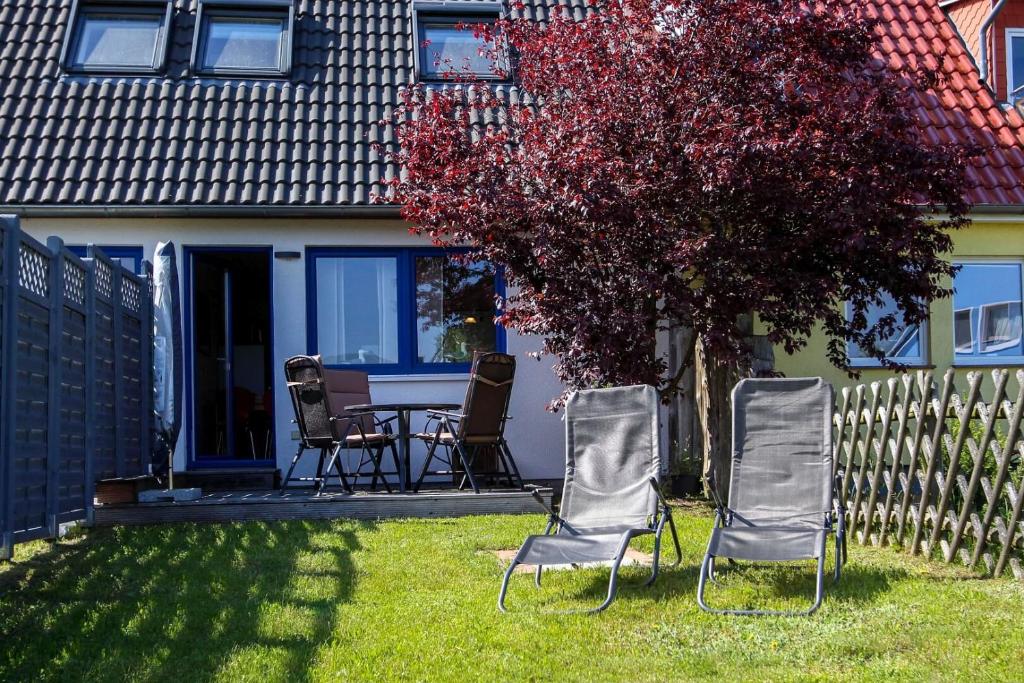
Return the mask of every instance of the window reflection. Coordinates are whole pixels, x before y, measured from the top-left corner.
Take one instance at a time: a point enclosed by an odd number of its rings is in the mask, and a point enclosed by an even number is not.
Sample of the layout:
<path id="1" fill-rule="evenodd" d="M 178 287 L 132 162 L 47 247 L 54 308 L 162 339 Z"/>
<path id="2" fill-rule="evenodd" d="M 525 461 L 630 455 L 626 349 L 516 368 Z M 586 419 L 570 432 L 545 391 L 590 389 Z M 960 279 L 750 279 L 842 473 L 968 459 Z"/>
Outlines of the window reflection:
<path id="1" fill-rule="evenodd" d="M 421 15 L 419 19 L 420 75 L 427 78 L 440 78 L 447 74 L 468 74 L 484 78 L 495 78 L 492 54 L 494 46 L 483 38 L 475 35 L 474 26 L 481 24 L 493 25 L 494 17 L 468 16 L 437 16 Z"/>
<path id="2" fill-rule="evenodd" d="M 415 271 L 417 329 L 416 333 L 417 363 L 469 363 L 475 351 L 487 352 L 496 350 L 496 329 L 494 323 L 495 291 L 495 275 L 492 265 L 482 262 L 471 262 L 443 256 L 422 256 L 416 258 Z"/>
<path id="3" fill-rule="evenodd" d="M 106 14 L 89 11 L 81 13 L 77 38 L 71 61 L 72 68 L 98 68 L 107 67 L 151 69 L 155 68 L 164 18 L 162 14 Z"/>
<path id="4" fill-rule="evenodd" d="M 282 71 L 282 45 L 285 29 L 285 20 L 281 18 L 239 18 L 209 17 L 207 21 L 202 68 L 206 70 L 231 69 L 269 71 Z"/>
<path id="5" fill-rule="evenodd" d="M 1022 341 L 1021 263 L 988 263 L 964 263 L 954 280 L 954 342 L 956 358 L 959 362 L 992 357 L 1024 356 Z"/>
<path id="6" fill-rule="evenodd" d="M 866 313 L 869 326 L 873 326 L 884 316 L 893 313 L 897 313 L 897 322 L 893 333 L 884 339 L 878 340 L 878 347 L 885 352 L 886 357 L 903 362 L 919 362 L 923 360 L 923 344 L 921 326 L 917 324 L 909 325 L 904 324 L 897 305 L 893 297 L 885 293 L 882 298 L 882 305 L 870 306 Z M 851 360 L 868 361 L 874 359 L 866 350 L 857 345 L 850 344 L 848 350 Z"/>

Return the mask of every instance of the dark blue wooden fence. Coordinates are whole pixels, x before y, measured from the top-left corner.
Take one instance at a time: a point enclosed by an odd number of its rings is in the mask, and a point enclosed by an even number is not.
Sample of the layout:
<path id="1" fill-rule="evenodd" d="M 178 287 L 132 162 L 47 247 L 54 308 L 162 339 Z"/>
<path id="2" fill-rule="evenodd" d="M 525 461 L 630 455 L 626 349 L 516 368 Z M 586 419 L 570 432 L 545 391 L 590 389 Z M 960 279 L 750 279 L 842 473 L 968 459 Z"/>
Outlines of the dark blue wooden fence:
<path id="1" fill-rule="evenodd" d="M 50 238 L 45 246 L 20 230 L 17 217 L 0 215 L 0 559 L 11 559 L 15 542 L 56 536 L 61 523 L 82 520 L 91 522 L 94 485 L 100 479 L 141 475 L 148 469 L 152 420 L 151 350 L 152 316 L 149 283 L 92 248 L 88 258 L 80 259 L 67 250 L 59 238 Z"/>

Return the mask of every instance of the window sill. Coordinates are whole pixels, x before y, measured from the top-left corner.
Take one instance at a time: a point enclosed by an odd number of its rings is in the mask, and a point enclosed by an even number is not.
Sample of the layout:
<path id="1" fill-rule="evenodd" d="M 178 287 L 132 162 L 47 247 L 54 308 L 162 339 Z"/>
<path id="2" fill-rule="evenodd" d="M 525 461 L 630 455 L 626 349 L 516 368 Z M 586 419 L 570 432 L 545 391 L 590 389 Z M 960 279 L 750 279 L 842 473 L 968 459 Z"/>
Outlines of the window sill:
<path id="1" fill-rule="evenodd" d="M 983 360 L 964 360 L 954 361 L 950 366 L 954 368 L 1013 368 L 1024 367 L 1024 358 L 1016 357 L 1007 357 L 1003 359 Z"/>
<path id="2" fill-rule="evenodd" d="M 369 375 L 369 381 L 382 383 L 391 382 L 427 382 L 450 381 L 465 382 L 469 380 L 470 373 L 466 372 L 457 372 L 455 373 L 392 374 L 387 374 Z"/>
<path id="3" fill-rule="evenodd" d="M 868 361 L 863 360 L 859 361 L 851 361 L 848 366 L 851 369 L 861 370 L 868 369 L 877 369 L 888 370 L 888 368 L 879 362 L 875 361 Z M 902 362 L 895 360 L 894 362 L 899 363 L 909 369 L 933 369 L 936 367 L 934 364 L 921 360 L 906 361 Z"/>

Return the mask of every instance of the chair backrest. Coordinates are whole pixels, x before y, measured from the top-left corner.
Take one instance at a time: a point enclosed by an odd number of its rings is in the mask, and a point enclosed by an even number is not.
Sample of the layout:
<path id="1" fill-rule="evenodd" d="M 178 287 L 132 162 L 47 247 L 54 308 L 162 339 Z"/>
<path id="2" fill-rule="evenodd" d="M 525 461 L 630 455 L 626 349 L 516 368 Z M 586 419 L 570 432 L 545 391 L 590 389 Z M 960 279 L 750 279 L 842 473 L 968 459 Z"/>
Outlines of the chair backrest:
<path id="1" fill-rule="evenodd" d="M 729 498 L 729 507 L 739 518 L 751 521 L 815 517 L 831 511 L 833 486 L 832 415 L 834 394 L 832 386 L 821 378 L 773 378 L 769 379 L 743 379 L 733 389 L 733 443 Z"/>
<path id="2" fill-rule="evenodd" d="M 303 443 L 309 448 L 321 448 L 330 446 L 335 440 L 335 427 L 330 419 L 332 415 L 328 399 L 322 366 L 318 356 L 299 356 L 288 359 L 285 363 L 285 377 L 295 413 L 296 420 Z"/>
<path id="3" fill-rule="evenodd" d="M 469 443 L 495 443 L 502 437 L 506 420 L 516 368 L 516 360 L 514 356 L 502 353 L 479 353 L 475 355 L 466 395 L 463 405 L 463 417 L 458 426 L 458 438 Z"/>
<path id="4" fill-rule="evenodd" d="M 323 369 L 327 392 L 328 404 L 334 416 L 348 415 L 345 406 L 371 403 L 368 374 L 364 372 L 355 370 L 341 370 Z M 365 434 L 375 433 L 374 421 L 372 415 L 366 414 L 357 418 Z M 348 425 L 335 422 L 336 427 L 340 430 L 346 429 Z M 349 433 L 355 434 L 358 432 L 354 430 Z"/>
<path id="5" fill-rule="evenodd" d="M 565 408 L 566 436 L 566 471 L 560 515 L 574 528 L 588 528 L 616 526 L 644 527 L 657 509 L 657 496 L 648 479 L 660 477 L 660 452 L 658 395 L 654 387 L 643 385 L 577 391 L 570 396 Z"/>

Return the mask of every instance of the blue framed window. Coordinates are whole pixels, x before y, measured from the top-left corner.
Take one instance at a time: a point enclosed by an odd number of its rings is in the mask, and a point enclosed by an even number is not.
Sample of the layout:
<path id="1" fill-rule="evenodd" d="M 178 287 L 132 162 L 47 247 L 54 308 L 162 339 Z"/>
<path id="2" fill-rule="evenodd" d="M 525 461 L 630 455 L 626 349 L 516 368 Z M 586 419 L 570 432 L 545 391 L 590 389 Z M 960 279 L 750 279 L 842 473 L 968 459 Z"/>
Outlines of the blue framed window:
<path id="1" fill-rule="evenodd" d="M 504 329 L 494 323 L 496 296 L 504 295 L 501 279 L 495 268 L 486 262 L 470 261 L 462 256 L 464 252 L 425 248 L 316 248 L 307 248 L 307 328 L 309 353 L 320 354 L 326 366 L 361 369 L 372 374 L 400 374 L 468 372 L 475 351 L 505 351 Z"/>
<path id="2" fill-rule="evenodd" d="M 927 323 L 907 324 L 897 314 L 897 323 L 892 334 L 886 338 L 879 340 L 878 347 L 885 351 L 886 358 L 904 365 L 923 365 L 927 363 Z M 883 293 L 881 305 L 871 305 L 866 312 L 869 327 L 873 325 L 883 316 L 893 313 L 899 314 L 899 308 L 891 295 Z M 850 366 L 855 367 L 877 367 L 881 365 L 879 360 L 854 343 L 848 343 L 847 350 Z M 851 307 L 847 303 L 847 317 L 852 314 Z"/>
<path id="3" fill-rule="evenodd" d="M 1022 292 L 1024 280 L 1024 264 L 1019 261 L 992 261 L 957 262 L 961 269 L 954 278 L 954 359 L 956 364 L 969 365 L 1024 364 L 1024 336 L 1022 332 Z"/>
<path id="4" fill-rule="evenodd" d="M 143 274 L 144 251 L 142 246 L 114 245 L 96 245 L 107 257 L 120 262 L 122 266 L 139 275 Z M 86 257 L 88 247 L 84 245 L 68 245 L 67 249 L 80 258 Z"/>

